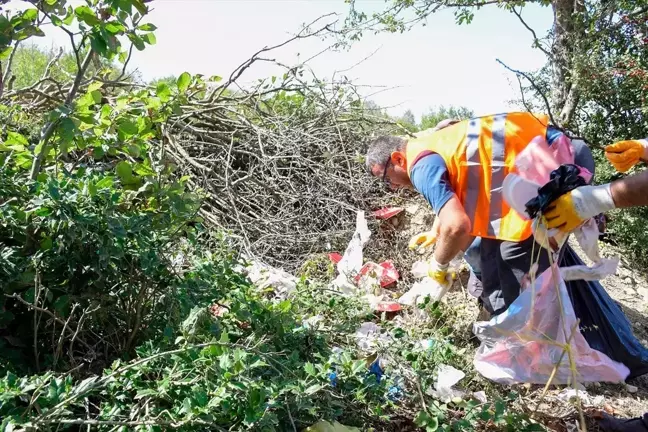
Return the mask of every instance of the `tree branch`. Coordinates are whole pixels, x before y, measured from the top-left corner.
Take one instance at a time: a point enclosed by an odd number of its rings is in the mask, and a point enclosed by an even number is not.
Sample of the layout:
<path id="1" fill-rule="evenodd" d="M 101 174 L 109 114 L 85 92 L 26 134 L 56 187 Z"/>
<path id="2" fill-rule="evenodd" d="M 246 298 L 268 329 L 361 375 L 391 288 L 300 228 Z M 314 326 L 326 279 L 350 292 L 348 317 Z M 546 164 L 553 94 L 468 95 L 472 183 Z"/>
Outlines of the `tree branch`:
<path id="1" fill-rule="evenodd" d="M 49 141 L 55 130 L 58 121 L 51 121 L 46 127 L 42 135 L 40 142 L 42 144 L 40 153 L 34 158 L 30 174 L 30 178 L 32 181 L 36 179 L 40 171 L 43 162 L 49 150 Z M 69 91 L 64 103 L 64 105 L 69 106 L 74 98 L 79 88 L 79 86 L 91 62 L 94 50 L 90 49 L 87 54 L 80 69 L 78 71 L 73 84 Z"/>
<path id="2" fill-rule="evenodd" d="M 546 48 L 542 46 L 540 39 L 537 36 L 536 32 L 526 23 L 521 14 L 522 8 L 521 8 L 519 13 L 513 6 L 511 9 L 513 13 L 517 16 L 519 20 L 531 33 L 533 37 L 534 41 L 534 45 L 539 49 L 550 59 L 552 58 L 551 53 Z"/>
<path id="3" fill-rule="evenodd" d="M 560 123 L 557 123 L 552 113 L 551 107 L 549 102 L 547 98 L 541 90 L 537 85 L 530 75 L 521 71 L 513 69 L 507 65 L 499 59 L 495 60 L 508 70 L 527 79 L 538 94 L 540 95 L 544 102 L 550 119 L 554 126 L 561 127 Z"/>

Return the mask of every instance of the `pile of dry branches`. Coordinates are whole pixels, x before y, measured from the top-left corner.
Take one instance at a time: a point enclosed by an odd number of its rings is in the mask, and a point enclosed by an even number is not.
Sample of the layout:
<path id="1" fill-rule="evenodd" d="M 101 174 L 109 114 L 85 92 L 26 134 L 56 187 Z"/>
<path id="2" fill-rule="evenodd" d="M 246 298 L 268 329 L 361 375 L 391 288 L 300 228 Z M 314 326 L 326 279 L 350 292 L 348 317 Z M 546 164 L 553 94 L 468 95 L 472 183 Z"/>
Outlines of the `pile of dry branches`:
<path id="1" fill-rule="evenodd" d="M 354 230 L 356 211 L 375 209 L 386 196 L 385 189 L 368 175 L 364 168 L 364 150 L 369 137 L 398 130 L 393 123 L 364 109 L 357 87 L 343 79 L 319 80 L 305 63 L 292 68 L 261 56 L 296 39 L 318 36 L 327 31 L 326 26 L 314 31 L 307 27 L 300 33 L 282 44 L 261 50 L 237 68 L 224 83 L 208 92 L 206 96 L 183 107 L 183 114 L 170 123 L 164 134 L 167 152 L 179 166 L 181 173 L 191 175 L 193 185 L 204 189 L 209 195 L 200 214 L 213 226 L 229 230 L 238 236 L 246 253 L 269 264 L 295 270 L 312 253 L 344 249 Z M 284 69 L 284 75 L 261 81 L 255 86 L 244 88 L 237 85 L 237 79 L 256 62 L 270 62 Z"/>
<path id="2" fill-rule="evenodd" d="M 287 268 L 296 268 L 310 253 L 343 248 L 355 228 L 355 211 L 374 208 L 385 194 L 384 189 L 367 175 L 363 166 L 364 145 L 369 136 L 391 126 L 365 115 L 360 108 L 352 86 L 340 83 L 306 83 L 299 78 L 300 70 L 289 74 L 269 91 L 262 84 L 252 89 L 238 91 L 234 96 L 217 97 L 207 105 L 196 104 L 185 108 L 186 113 L 170 125 L 165 135 L 169 155 L 177 162 L 183 174 L 190 174 L 195 186 L 204 188 L 209 195 L 201 215 L 213 225 L 230 230 L 239 235 L 246 253 L 271 264 Z"/>

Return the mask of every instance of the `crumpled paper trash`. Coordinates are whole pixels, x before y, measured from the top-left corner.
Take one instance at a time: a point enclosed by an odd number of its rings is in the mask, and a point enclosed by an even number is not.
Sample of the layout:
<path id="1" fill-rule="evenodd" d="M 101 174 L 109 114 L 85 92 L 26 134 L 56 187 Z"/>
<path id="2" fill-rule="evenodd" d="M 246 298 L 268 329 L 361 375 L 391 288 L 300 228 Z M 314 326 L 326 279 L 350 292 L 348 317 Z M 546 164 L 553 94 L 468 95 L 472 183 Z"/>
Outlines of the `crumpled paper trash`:
<path id="1" fill-rule="evenodd" d="M 359 274 L 363 266 L 363 247 L 368 241 L 371 234 L 363 211 L 358 211 L 356 215 L 356 228 L 351 240 L 348 245 L 342 258 L 337 264 L 338 277 L 331 283 L 332 288 L 340 291 L 346 294 L 351 294 L 357 291 L 353 281 L 354 277 Z"/>

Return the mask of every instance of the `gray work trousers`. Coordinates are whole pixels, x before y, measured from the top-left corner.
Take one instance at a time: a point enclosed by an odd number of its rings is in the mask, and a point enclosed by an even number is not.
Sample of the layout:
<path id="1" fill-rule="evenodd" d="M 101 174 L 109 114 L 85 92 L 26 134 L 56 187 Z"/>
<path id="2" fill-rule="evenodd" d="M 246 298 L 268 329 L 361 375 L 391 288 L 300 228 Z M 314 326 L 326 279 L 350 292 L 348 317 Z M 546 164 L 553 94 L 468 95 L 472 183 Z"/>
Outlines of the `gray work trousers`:
<path id="1" fill-rule="evenodd" d="M 469 285 L 471 294 L 479 298 L 484 308 L 492 315 L 497 315 L 505 311 L 512 302 L 519 296 L 523 278 L 529 271 L 533 263 L 537 262 L 539 275 L 550 266 L 549 252 L 536 243 L 532 235 L 529 239 L 519 242 L 514 242 L 482 238 L 479 247 L 480 275 L 480 281 L 472 273 Z"/>

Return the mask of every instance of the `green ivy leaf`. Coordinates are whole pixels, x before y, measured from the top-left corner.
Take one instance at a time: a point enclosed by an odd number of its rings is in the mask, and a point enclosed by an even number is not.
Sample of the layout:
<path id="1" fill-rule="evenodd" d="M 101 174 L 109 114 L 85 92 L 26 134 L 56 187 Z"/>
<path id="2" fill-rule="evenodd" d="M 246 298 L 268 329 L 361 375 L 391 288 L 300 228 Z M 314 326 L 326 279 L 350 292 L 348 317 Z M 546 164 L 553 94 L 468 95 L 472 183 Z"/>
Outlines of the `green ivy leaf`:
<path id="1" fill-rule="evenodd" d="M 133 33 L 129 33 L 128 36 L 129 39 L 139 51 L 145 50 L 145 46 L 144 42 L 141 37 Z"/>
<path id="2" fill-rule="evenodd" d="M 145 23 L 137 27 L 139 30 L 146 31 L 153 31 L 157 30 L 157 27 L 153 24 L 149 23 Z"/>
<path id="3" fill-rule="evenodd" d="M 304 365 L 304 369 L 307 374 L 311 376 L 316 376 L 317 374 L 314 365 L 311 363 L 309 362 Z"/>
<path id="4" fill-rule="evenodd" d="M 158 97 L 159 97 L 162 102 L 166 102 L 170 99 L 171 95 L 171 91 L 166 83 L 162 82 L 157 83 L 156 93 Z"/>
<path id="5" fill-rule="evenodd" d="M 108 52 L 108 46 L 107 42 L 101 34 L 97 32 L 93 32 L 93 33 L 90 37 L 91 46 L 94 51 L 103 56 L 105 56 Z"/>
<path id="6" fill-rule="evenodd" d="M 187 72 L 183 72 L 177 80 L 177 84 L 178 90 L 182 93 L 186 92 L 190 84 L 191 80 L 191 75 Z"/>
<path id="7" fill-rule="evenodd" d="M 149 176 L 154 176 L 156 173 L 147 163 L 145 164 L 136 164 L 134 169 L 135 173 L 142 177 Z"/>
<path id="8" fill-rule="evenodd" d="M 155 33 L 147 33 L 142 36 L 142 38 L 143 40 L 150 45 L 155 45 L 156 43 L 156 38 L 154 34 Z"/>
<path id="9" fill-rule="evenodd" d="M 3 15 L 0 15 L 0 46 L 5 47 L 9 46 L 12 43 L 14 31 L 11 23 L 7 17 Z"/>
<path id="10" fill-rule="evenodd" d="M 90 26 L 95 26 L 100 24 L 101 22 L 94 12 L 90 7 L 83 5 L 85 6 L 80 6 L 75 9 L 75 14 L 79 21 L 83 22 Z"/>
<path id="11" fill-rule="evenodd" d="M 53 243 L 52 238 L 48 236 L 49 237 L 44 238 L 40 243 L 40 249 L 44 251 L 49 250 L 53 247 Z"/>
<path id="12" fill-rule="evenodd" d="M 21 41 L 33 36 L 44 37 L 45 35 L 43 31 L 39 28 L 34 26 L 30 26 L 22 29 L 15 33 L 13 37 L 16 41 Z"/>
<path id="13" fill-rule="evenodd" d="M 97 104 L 101 103 L 102 97 L 102 93 L 98 90 L 94 90 L 89 92 L 95 104 Z"/>
<path id="14" fill-rule="evenodd" d="M 59 27 L 63 25 L 63 20 L 59 17 L 55 15 L 51 15 L 51 20 L 53 25 Z"/>
<path id="15" fill-rule="evenodd" d="M 118 34 L 123 33 L 126 29 L 123 25 L 117 22 L 113 21 L 108 23 L 107 23 L 104 28 L 110 33 L 114 35 Z"/>
<path id="16" fill-rule="evenodd" d="M 29 144 L 27 140 L 24 136 L 19 133 L 11 131 L 7 131 L 7 138 L 5 142 L 5 144 L 10 146 L 13 145 L 26 147 L 30 145 Z"/>
<path id="17" fill-rule="evenodd" d="M 69 7 L 68 7 L 66 16 L 63 20 L 63 23 L 68 26 L 71 25 L 74 20 L 75 16 L 75 15 L 71 6 Z"/>
<path id="18" fill-rule="evenodd" d="M 123 119 L 120 123 L 117 129 L 127 137 L 133 136 L 134 135 L 138 133 L 138 128 L 136 124 L 131 121 L 127 119 Z"/>
<path id="19" fill-rule="evenodd" d="M 138 11 L 141 15 L 145 15 L 148 13 L 148 9 L 142 0 L 131 0 L 132 4 Z"/>
<path id="20" fill-rule="evenodd" d="M 116 166 L 115 171 L 119 178 L 123 181 L 131 181 L 133 174 L 132 168 L 130 163 L 126 161 L 120 161 Z"/>
<path id="21" fill-rule="evenodd" d="M 22 19 L 28 21 L 32 21 L 32 22 L 36 20 L 38 16 L 38 10 L 36 9 L 26 9 L 22 14 Z"/>
<path id="22" fill-rule="evenodd" d="M 131 144 L 127 146 L 127 151 L 129 155 L 136 158 L 140 157 L 141 153 L 140 147 L 134 144 Z"/>

